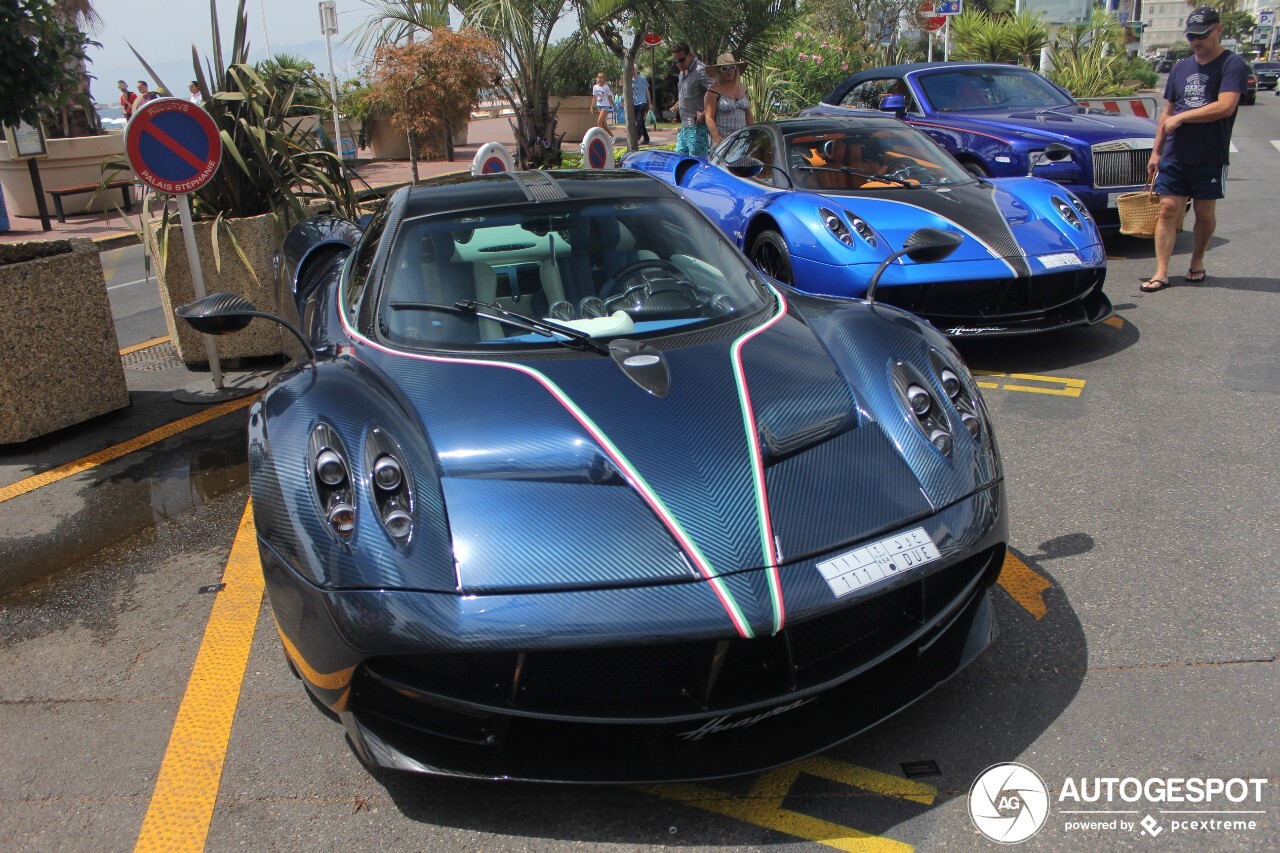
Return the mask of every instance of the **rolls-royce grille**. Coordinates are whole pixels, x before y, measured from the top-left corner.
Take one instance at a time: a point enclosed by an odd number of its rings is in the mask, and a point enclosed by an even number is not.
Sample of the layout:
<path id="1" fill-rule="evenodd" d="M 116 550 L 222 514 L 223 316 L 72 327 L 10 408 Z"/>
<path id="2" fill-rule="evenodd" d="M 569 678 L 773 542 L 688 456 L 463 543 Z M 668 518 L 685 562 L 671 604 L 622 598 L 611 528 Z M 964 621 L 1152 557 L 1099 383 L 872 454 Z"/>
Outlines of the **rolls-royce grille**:
<path id="1" fill-rule="evenodd" d="M 1093 159 L 1094 187 L 1099 189 L 1115 187 L 1126 187 L 1139 186 L 1146 183 L 1148 172 L 1147 167 L 1152 151 L 1151 147 L 1119 150 L 1093 151 Z"/>
<path id="2" fill-rule="evenodd" d="M 350 709 L 459 739 L 483 739 L 493 734 L 493 715 L 524 714 L 606 719 L 693 715 L 786 697 L 794 690 L 823 685 L 873 662 L 935 621 L 943 623 L 995 579 L 1003 560 L 1003 546 L 996 546 L 915 581 L 805 621 L 791 624 L 776 636 L 636 646 L 518 652 L 384 656 L 367 660 L 357 672 Z M 439 720 L 437 710 L 449 709 L 447 721 Z"/>

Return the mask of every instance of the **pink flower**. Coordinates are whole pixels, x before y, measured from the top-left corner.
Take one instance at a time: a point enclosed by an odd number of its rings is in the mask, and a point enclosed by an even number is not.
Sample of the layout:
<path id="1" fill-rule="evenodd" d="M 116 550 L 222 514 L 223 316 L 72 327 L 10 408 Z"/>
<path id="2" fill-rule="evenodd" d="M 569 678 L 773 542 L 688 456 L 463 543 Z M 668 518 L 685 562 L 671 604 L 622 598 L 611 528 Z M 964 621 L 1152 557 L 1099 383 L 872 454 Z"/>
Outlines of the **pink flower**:
<path id="1" fill-rule="evenodd" d="M 825 42 L 821 44 L 821 47 L 825 49 L 830 47 L 830 44 Z"/>
<path id="2" fill-rule="evenodd" d="M 800 32 L 795 32 L 794 35 L 795 39 L 799 40 L 799 39 L 803 38 L 803 34 Z"/>
<path id="3" fill-rule="evenodd" d="M 820 65 L 822 62 L 822 57 L 819 55 L 814 55 L 813 58 L 814 63 Z"/>
<path id="4" fill-rule="evenodd" d="M 850 65 L 846 62 L 841 64 L 841 69 L 846 71 L 849 70 Z"/>
<path id="5" fill-rule="evenodd" d="M 798 59 L 803 60 L 807 60 L 809 59 L 809 55 L 805 53 L 799 53 L 798 55 Z"/>

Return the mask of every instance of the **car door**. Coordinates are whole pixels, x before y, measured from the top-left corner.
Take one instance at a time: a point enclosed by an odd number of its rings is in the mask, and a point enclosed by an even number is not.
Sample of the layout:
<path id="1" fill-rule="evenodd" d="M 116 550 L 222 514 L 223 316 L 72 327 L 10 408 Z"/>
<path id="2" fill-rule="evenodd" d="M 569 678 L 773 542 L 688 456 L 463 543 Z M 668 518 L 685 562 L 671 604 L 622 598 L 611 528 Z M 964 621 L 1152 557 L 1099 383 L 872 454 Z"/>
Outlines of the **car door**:
<path id="1" fill-rule="evenodd" d="M 757 209 L 772 195 L 790 184 L 776 159 L 777 146 L 774 134 L 769 128 L 756 126 L 742 130 L 725 140 L 710 158 L 710 167 L 690 172 L 682 187 L 687 198 L 710 216 L 733 241 L 741 247 L 746 224 Z M 740 177 L 729 170 L 729 165 L 756 160 L 763 166 L 751 177 Z"/>

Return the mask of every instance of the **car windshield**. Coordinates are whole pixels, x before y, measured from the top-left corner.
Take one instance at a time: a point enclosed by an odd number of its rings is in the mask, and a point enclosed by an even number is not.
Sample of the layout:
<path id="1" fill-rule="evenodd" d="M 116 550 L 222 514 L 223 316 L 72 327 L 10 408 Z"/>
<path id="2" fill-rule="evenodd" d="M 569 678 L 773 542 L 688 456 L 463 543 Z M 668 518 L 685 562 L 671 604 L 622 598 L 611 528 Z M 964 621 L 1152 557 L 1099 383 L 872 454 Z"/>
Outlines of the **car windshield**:
<path id="1" fill-rule="evenodd" d="M 619 337 L 637 338 L 721 323 L 762 309 L 768 296 L 758 275 L 705 219 L 679 199 L 639 199 L 545 203 L 519 210 L 507 208 L 407 219 L 400 227 L 388 264 L 378 312 L 380 337 L 395 345 L 425 349 L 579 346 L 600 351 L 597 340 Z"/>
<path id="2" fill-rule="evenodd" d="M 785 137 L 790 170 L 797 188 L 828 190 L 876 190 L 897 189 L 907 191 L 926 186 L 968 184 L 975 180 L 968 171 L 925 135 L 905 125 L 894 127 L 852 127 L 790 134 Z"/>
<path id="3" fill-rule="evenodd" d="M 1030 109 L 1075 106 L 1075 102 L 1034 71 L 1010 66 L 1006 68 L 975 68 L 950 70 L 922 75 L 918 79 L 919 85 L 935 111 L 960 111 L 1019 108 Z"/>

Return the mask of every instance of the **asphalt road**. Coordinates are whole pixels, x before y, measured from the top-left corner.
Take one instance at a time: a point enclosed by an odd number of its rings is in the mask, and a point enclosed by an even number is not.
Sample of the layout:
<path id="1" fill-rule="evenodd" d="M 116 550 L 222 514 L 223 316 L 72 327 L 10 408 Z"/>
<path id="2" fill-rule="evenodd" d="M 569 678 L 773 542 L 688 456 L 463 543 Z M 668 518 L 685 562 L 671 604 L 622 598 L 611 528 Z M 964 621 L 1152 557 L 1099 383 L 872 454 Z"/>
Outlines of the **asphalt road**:
<path id="1" fill-rule="evenodd" d="M 225 617 L 214 606 L 244 588 L 232 553 L 246 498 L 234 415 L 172 440 L 141 459 L 118 459 L 108 473 L 118 500 L 135 501 L 152 515 L 150 528 L 0 603 L 0 836 L 8 850 L 176 849 L 184 839 L 212 850 L 608 850 L 995 849 L 974 827 L 966 807 L 970 788 L 985 767 L 1015 760 L 1035 770 L 1050 788 L 1050 814 L 1041 832 L 1017 847 L 1028 850 L 1274 850 L 1280 847 L 1278 603 L 1280 363 L 1275 200 L 1280 193 L 1280 99 L 1264 92 L 1237 120 L 1232 168 L 1204 283 L 1143 295 L 1137 285 L 1152 270 L 1150 241 L 1115 241 L 1107 284 L 1118 318 L 1092 328 L 1015 341 L 965 345 L 964 352 L 983 383 L 1005 460 L 1016 563 L 993 593 L 1002 636 L 974 666 L 899 716 L 817 758 L 763 776 L 690 787 L 580 788 L 432 780 L 365 770 L 346 745 L 340 725 L 313 705 L 288 671 L 267 605 L 242 605 L 244 676 L 188 688 L 194 665 L 235 654 L 235 638 L 205 639 L 206 626 Z M 1261 802 L 1073 802 L 1061 793 L 1099 777 L 1263 779 Z M 151 316 L 126 250 L 116 264 L 112 302 L 118 319 L 146 337 Z M 1192 829 L 1175 821 L 1253 820 L 1254 829 Z M 62 493 L 51 487 L 19 500 L 45 501 L 53 533 Z M 1180 236 L 1173 271 L 1181 273 L 1190 247 L 1190 233 Z M 917 762 L 935 762 L 936 774 L 905 778 Z M 222 721 L 232 722 L 224 747 L 210 748 Z M 232 579 L 223 593 L 200 592 L 225 575 Z M 55 535 L 48 559 L 60 559 Z"/>

